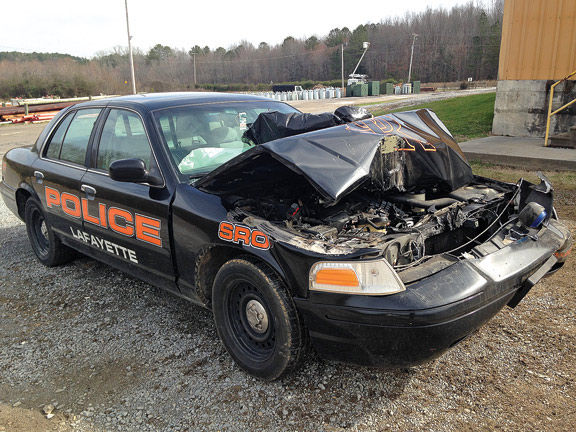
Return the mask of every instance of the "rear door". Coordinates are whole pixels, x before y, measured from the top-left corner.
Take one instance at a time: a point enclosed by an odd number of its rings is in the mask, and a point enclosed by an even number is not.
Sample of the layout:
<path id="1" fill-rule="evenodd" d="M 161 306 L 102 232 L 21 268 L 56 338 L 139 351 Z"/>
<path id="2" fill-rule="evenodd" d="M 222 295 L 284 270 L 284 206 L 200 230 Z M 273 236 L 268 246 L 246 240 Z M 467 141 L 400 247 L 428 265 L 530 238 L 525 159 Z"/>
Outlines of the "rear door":
<path id="1" fill-rule="evenodd" d="M 82 216 L 82 206 L 80 198 L 80 181 L 86 171 L 87 149 L 95 131 L 95 125 L 102 110 L 101 108 L 87 108 L 70 111 L 56 126 L 49 136 L 47 142 L 41 150 L 40 158 L 33 165 L 34 170 L 33 187 L 40 198 L 44 208 L 47 221 L 58 235 L 65 239 L 77 239 L 83 229 Z"/>
<path id="2" fill-rule="evenodd" d="M 99 138 L 95 140 L 92 155 L 91 167 L 82 178 L 82 197 L 87 203 L 87 212 L 84 216 L 84 229 L 91 237 L 93 251 L 101 259 L 126 271 L 172 289 L 175 288 L 175 276 L 171 257 L 169 229 L 169 214 L 171 194 L 166 187 L 158 187 L 142 184 L 113 181 L 108 174 L 108 168 L 113 161 L 122 159 L 135 158 L 143 160 L 147 168 L 161 174 L 142 117 L 135 111 L 118 108 L 111 108 L 104 114 L 102 130 Z"/>

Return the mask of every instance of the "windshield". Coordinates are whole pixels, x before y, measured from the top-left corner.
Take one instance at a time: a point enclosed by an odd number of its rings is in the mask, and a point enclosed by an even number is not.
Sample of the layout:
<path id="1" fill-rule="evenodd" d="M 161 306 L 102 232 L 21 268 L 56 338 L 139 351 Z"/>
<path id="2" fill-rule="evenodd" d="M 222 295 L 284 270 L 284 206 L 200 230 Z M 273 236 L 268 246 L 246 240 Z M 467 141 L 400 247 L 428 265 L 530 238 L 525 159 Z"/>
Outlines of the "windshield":
<path id="1" fill-rule="evenodd" d="M 254 144 L 242 138 L 244 133 L 261 112 L 278 111 L 284 113 L 299 112 L 287 104 L 271 101 L 249 101 L 239 102 L 196 105 L 163 109 L 155 112 L 155 119 L 164 141 L 168 148 L 173 160 L 181 173 L 194 178 L 201 177 L 250 148 Z"/>

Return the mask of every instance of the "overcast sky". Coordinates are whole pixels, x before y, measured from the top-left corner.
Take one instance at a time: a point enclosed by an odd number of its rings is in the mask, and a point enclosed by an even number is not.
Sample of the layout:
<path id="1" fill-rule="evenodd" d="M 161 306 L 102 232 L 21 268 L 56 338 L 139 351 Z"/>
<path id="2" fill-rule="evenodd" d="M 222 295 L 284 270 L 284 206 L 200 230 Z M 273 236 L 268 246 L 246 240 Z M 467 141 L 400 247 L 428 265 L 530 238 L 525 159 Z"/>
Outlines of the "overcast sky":
<path id="1" fill-rule="evenodd" d="M 467 0 L 422 0 L 306 1 L 300 0 L 272 1 L 222 0 L 217 1 L 153 0 L 128 0 L 130 23 L 134 46 L 147 50 L 157 43 L 177 48 L 189 49 L 192 45 L 209 46 L 213 49 L 222 46 L 226 48 L 244 39 L 257 45 L 261 40 L 273 44 L 281 42 L 286 36 L 307 37 L 312 35 L 323 36 L 332 28 L 348 26 L 352 31 L 358 24 L 376 23 L 387 17 L 402 16 L 407 12 L 422 11 L 427 7 L 448 9 L 457 4 L 467 3 Z M 0 36 L 0 51 L 47 52 L 58 52 L 91 58 L 96 52 L 111 50 L 114 46 L 127 46 L 124 0 L 27 0 L 22 2 L 8 1 L 1 7 L 2 25 Z"/>

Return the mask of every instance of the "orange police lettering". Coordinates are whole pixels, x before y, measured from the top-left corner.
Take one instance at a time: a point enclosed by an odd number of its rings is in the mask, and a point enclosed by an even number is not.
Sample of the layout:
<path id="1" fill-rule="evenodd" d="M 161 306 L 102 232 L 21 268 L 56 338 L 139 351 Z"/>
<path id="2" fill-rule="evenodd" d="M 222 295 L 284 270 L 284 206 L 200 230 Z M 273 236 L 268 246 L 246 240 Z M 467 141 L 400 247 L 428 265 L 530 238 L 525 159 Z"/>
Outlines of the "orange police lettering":
<path id="1" fill-rule="evenodd" d="M 236 226 L 235 228 L 233 241 L 235 242 L 233 243 L 240 243 L 241 240 L 243 244 L 249 246 L 250 244 L 250 229 L 242 226 Z"/>
<path id="2" fill-rule="evenodd" d="M 268 238 L 265 234 L 258 230 L 254 230 L 252 233 L 251 238 L 251 242 L 252 246 L 263 249 L 268 249 L 269 247 L 269 242 Z"/>
<path id="3" fill-rule="evenodd" d="M 60 207 L 65 214 L 78 219 L 82 218 L 86 222 L 105 228 L 109 228 L 115 232 L 130 237 L 134 237 L 138 240 L 155 246 L 162 247 L 161 228 L 161 220 L 154 218 L 138 214 L 134 214 L 129 211 L 120 208 L 112 207 L 108 208 L 104 203 L 97 203 L 97 216 L 95 208 L 90 215 L 90 202 L 85 198 L 80 198 L 73 194 L 65 192 L 61 194 L 56 188 L 45 187 L 46 208 Z M 232 241 L 234 226 L 228 223 L 228 230 L 224 228 L 223 233 L 228 236 L 226 240 Z M 250 231 L 248 231 L 248 243 L 250 242 L 249 237 Z"/>
<path id="4" fill-rule="evenodd" d="M 232 241 L 233 237 L 234 225 L 230 223 L 226 222 L 221 222 L 219 228 L 219 232 L 218 234 L 220 239 L 227 241 Z"/>
<path id="5" fill-rule="evenodd" d="M 48 208 L 50 208 L 54 206 L 60 206 L 60 195 L 58 190 L 48 187 L 46 187 L 45 190 L 46 204 Z"/>
<path id="6" fill-rule="evenodd" d="M 132 214 L 125 210 L 113 207 L 108 209 L 108 223 L 111 229 L 116 232 L 130 237 L 134 236 L 133 218 Z M 117 223 L 118 219 L 124 219 L 124 224 Z"/>
<path id="7" fill-rule="evenodd" d="M 99 205 L 99 215 L 101 223 L 101 225 L 103 228 L 107 228 L 106 211 L 106 205 L 101 203 Z"/>
<path id="8" fill-rule="evenodd" d="M 137 239 L 153 244 L 157 246 L 162 246 L 162 241 L 160 235 L 160 227 L 161 225 L 160 220 L 143 216 L 138 214 L 136 214 L 135 218 L 136 236 Z"/>
<path id="9" fill-rule="evenodd" d="M 62 210 L 67 214 L 75 218 L 80 218 L 82 214 L 81 213 L 81 207 L 79 198 L 77 196 L 67 193 L 61 193 L 61 200 Z M 69 202 L 73 204 L 73 207 L 69 206 Z"/>
<path id="10" fill-rule="evenodd" d="M 259 249 L 269 249 L 270 243 L 268 236 L 259 230 L 253 230 L 247 227 L 226 222 L 220 222 L 219 226 L 218 237 L 223 240 L 253 247 Z"/>
<path id="11" fill-rule="evenodd" d="M 82 209 L 83 219 L 88 222 L 99 226 L 100 224 L 100 219 L 97 217 L 91 216 L 89 213 L 88 204 L 88 200 L 84 198 L 81 199 L 82 203 Z"/>

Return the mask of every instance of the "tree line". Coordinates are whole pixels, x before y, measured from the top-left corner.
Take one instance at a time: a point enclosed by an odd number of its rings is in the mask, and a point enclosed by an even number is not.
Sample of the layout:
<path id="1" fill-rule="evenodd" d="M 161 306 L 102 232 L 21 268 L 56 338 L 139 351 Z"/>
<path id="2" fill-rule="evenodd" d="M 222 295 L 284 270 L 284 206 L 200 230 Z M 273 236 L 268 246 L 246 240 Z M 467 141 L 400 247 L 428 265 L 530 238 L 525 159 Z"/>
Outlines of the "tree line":
<path id="1" fill-rule="evenodd" d="M 422 12 L 407 14 L 403 17 L 387 18 L 378 23 L 361 25 L 352 30 L 348 28 L 333 28 L 327 35 L 304 38 L 286 37 L 281 43 L 274 45 L 263 42 L 255 45 L 245 40 L 227 48 L 191 45 L 189 50 L 180 50 L 159 43 L 147 51 L 136 49 L 134 53 L 137 87 L 139 91 L 167 91 L 201 89 L 233 91 L 270 89 L 272 83 L 299 82 L 311 87 L 316 82 L 338 85 L 341 74 L 341 51 L 343 46 L 345 79 L 352 72 L 363 51 L 363 41 L 371 44 L 357 72 L 369 75 L 370 79 L 380 80 L 407 81 L 412 42 L 415 46 L 411 79 L 426 82 L 464 81 L 469 77 L 478 80 L 497 78 L 503 8 L 503 0 L 492 0 L 487 3 L 469 3 L 448 9 L 427 9 Z M 48 94 L 55 94 L 65 97 L 102 93 L 109 94 L 121 94 L 130 92 L 130 76 L 127 50 L 123 47 L 117 47 L 110 51 L 99 53 L 90 60 L 61 54 L 46 54 L 0 53 L 0 97 L 36 97 Z"/>

